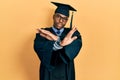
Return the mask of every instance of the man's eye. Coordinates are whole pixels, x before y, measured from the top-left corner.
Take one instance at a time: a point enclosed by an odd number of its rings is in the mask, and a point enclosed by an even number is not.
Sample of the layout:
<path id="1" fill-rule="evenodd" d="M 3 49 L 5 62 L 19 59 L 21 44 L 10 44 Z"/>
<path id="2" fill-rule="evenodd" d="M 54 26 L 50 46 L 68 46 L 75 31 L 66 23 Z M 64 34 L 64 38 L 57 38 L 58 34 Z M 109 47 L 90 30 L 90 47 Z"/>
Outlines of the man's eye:
<path id="1" fill-rule="evenodd" d="M 58 15 L 56 16 L 59 18 L 62 16 Z"/>

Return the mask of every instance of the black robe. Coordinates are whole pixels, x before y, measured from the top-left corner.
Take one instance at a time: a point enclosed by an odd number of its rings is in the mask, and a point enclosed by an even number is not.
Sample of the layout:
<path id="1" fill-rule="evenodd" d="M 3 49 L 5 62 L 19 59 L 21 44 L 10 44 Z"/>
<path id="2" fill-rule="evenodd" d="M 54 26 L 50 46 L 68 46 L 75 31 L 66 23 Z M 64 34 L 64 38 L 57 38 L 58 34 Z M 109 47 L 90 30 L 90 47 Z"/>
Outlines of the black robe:
<path id="1" fill-rule="evenodd" d="M 79 37 L 70 44 L 66 46 L 59 50 L 55 51 L 53 51 L 53 45 L 55 41 L 50 41 L 44 38 L 37 33 L 36 36 L 35 40 L 34 41 L 34 49 L 38 56 L 41 61 L 40 70 L 40 80 L 75 80 L 75 76 L 74 63 L 74 58 L 76 57 L 80 50 L 82 46 L 82 42 L 80 34 L 77 30 L 73 35 L 74 36 L 75 36 Z M 63 32 L 60 37 L 62 41 L 63 38 L 64 40 L 64 38 L 70 30 L 69 28 L 65 28 Z M 44 28 L 47 30 L 54 34 L 56 33 L 51 29 L 53 28 Z"/>

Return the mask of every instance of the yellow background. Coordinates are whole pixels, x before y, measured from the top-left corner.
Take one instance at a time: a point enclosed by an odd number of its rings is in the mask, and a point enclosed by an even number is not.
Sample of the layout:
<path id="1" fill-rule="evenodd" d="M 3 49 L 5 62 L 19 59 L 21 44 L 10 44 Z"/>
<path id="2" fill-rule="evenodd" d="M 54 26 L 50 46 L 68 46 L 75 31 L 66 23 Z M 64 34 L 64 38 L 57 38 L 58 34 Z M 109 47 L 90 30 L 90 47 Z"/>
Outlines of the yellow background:
<path id="1" fill-rule="evenodd" d="M 39 66 L 40 62 L 36 54 L 33 49 L 33 43 L 35 36 L 36 28 L 51 26 L 52 24 L 52 14 L 54 13 L 54 9 L 56 8 L 54 5 L 50 4 L 50 1 L 54 1 L 67 3 L 70 4 L 75 7 L 78 11 L 74 15 L 74 25 L 76 25 L 78 29 L 81 33 L 83 41 L 83 46 L 79 55 L 75 58 L 76 76 L 76 80 L 120 80 L 120 0 L 1 0 L 0 3 L 0 80 L 39 80 Z M 66 26 L 70 26 L 68 22 Z"/>

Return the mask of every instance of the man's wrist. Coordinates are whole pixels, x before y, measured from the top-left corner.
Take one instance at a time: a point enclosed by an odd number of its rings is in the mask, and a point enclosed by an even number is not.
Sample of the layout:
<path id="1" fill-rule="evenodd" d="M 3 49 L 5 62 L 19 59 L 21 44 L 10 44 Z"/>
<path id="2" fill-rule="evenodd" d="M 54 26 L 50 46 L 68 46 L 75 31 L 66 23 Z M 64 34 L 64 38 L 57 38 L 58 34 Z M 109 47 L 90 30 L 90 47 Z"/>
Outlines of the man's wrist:
<path id="1" fill-rule="evenodd" d="M 53 50 L 55 50 L 55 51 L 63 48 L 60 44 L 61 41 L 59 36 L 56 42 L 55 40 L 55 43 L 53 45 Z"/>
<path id="2" fill-rule="evenodd" d="M 64 46 L 62 41 L 58 44 L 63 47 Z"/>

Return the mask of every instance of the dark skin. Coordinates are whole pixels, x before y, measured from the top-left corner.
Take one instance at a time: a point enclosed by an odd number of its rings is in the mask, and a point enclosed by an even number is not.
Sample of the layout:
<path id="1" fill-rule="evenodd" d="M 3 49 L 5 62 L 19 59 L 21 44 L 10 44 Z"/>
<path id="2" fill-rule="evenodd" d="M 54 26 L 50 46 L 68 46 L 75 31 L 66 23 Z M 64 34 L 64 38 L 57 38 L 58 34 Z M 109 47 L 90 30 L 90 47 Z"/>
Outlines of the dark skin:
<path id="1" fill-rule="evenodd" d="M 53 24 L 55 28 L 59 29 L 63 28 L 66 24 L 68 20 L 68 17 L 64 15 L 57 13 L 53 15 L 53 18 L 54 24 Z"/>
<path id="2" fill-rule="evenodd" d="M 68 20 L 68 17 L 64 15 L 59 13 L 55 13 L 53 16 L 53 21 L 54 23 L 53 24 L 56 29 L 59 29 L 63 28 L 66 24 Z M 65 46 L 71 44 L 73 41 L 77 39 L 77 36 L 72 37 L 73 33 L 77 30 L 76 27 L 73 27 L 63 40 L 60 42 L 60 45 L 64 47 Z M 41 36 L 51 41 L 57 41 L 58 40 L 58 36 L 57 36 L 53 34 L 49 31 L 42 29 L 37 29 Z"/>

